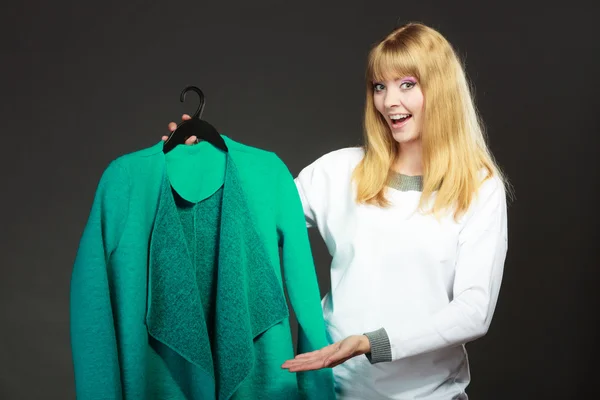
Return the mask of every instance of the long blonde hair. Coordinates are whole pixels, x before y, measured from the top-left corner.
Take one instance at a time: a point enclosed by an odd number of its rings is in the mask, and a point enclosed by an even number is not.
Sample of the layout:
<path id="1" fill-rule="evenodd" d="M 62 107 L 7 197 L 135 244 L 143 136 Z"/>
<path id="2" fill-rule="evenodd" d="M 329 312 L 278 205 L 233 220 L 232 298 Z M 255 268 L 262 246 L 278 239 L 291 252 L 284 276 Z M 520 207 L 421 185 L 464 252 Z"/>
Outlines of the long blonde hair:
<path id="1" fill-rule="evenodd" d="M 370 50 L 366 72 L 366 100 L 364 120 L 364 142 L 365 156 L 354 172 L 353 177 L 357 185 L 357 202 L 384 206 L 390 204 L 385 197 L 386 187 L 393 163 L 398 155 L 398 147 L 383 116 L 375 108 L 373 97 L 373 82 L 412 76 L 416 78 L 424 95 L 424 117 L 421 137 L 423 156 L 423 188 L 420 205 L 422 210 L 433 194 L 437 192 L 430 211 L 437 216 L 446 211 L 453 209 L 455 219 L 466 212 L 482 180 L 481 171 L 485 169 L 487 177 L 497 176 L 505 186 L 506 180 L 486 145 L 484 129 L 472 98 L 471 89 L 463 67 L 451 44 L 438 31 L 419 23 L 409 23 L 395 30 Z"/>

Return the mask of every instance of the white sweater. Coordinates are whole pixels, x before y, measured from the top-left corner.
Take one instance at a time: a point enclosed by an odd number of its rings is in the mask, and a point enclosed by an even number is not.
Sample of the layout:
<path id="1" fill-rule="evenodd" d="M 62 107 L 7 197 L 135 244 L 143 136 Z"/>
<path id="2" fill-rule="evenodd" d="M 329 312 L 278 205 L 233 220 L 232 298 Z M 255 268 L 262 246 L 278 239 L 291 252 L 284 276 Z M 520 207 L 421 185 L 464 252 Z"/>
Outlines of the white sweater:
<path id="1" fill-rule="evenodd" d="M 450 213 L 439 222 L 431 215 L 420 214 L 417 209 L 421 191 L 388 189 L 388 196 L 393 206 L 386 209 L 354 203 L 355 188 L 351 181 L 352 171 L 365 154 L 361 148 L 346 148 L 328 153 L 303 169 L 295 180 L 301 197 L 308 226 L 318 228 L 332 257 L 331 272 L 331 289 L 322 302 L 329 339 L 332 343 L 350 336 L 380 330 L 386 332 L 391 348 L 391 361 L 371 363 L 365 356 L 355 357 L 333 369 L 339 399 L 466 399 L 465 387 L 470 383 L 469 365 L 464 344 L 484 335 L 490 325 L 500 288 L 507 247 L 507 217 L 505 192 L 497 177 L 483 182 L 476 199 L 464 217 L 457 224 Z"/>

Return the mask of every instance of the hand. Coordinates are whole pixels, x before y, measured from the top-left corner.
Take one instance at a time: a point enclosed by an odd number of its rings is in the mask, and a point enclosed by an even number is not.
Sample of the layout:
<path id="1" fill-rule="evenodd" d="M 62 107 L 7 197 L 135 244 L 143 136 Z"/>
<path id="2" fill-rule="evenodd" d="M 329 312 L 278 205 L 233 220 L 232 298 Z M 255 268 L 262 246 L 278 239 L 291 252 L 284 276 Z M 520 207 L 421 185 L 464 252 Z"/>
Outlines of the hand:
<path id="1" fill-rule="evenodd" d="M 370 343 L 366 335 L 354 335 L 348 337 L 341 341 L 325 347 L 319 350 L 298 355 L 292 360 L 286 361 L 281 367 L 287 369 L 291 372 L 296 372 L 321 369 L 324 368 L 332 368 L 346 361 L 351 358 L 367 353 L 371 351 Z"/>
<path id="2" fill-rule="evenodd" d="M 185 144 L 187 145 L 191 145 L 196 143 L 197 137 L 195 136 L 191 136 L 186 140 Z M 168 127 L 169 131 L 172 132 L 177 128 L 177 124 L 174 122 L 169 122 Z M 191 119 L 190 115 L 184 114 L 183 113 L 182 119 L 183 121 Z M 164 135 L 166 136 L 162 136 L 162 140 L 165 141 L 168 139 L 168 135 Z"/>

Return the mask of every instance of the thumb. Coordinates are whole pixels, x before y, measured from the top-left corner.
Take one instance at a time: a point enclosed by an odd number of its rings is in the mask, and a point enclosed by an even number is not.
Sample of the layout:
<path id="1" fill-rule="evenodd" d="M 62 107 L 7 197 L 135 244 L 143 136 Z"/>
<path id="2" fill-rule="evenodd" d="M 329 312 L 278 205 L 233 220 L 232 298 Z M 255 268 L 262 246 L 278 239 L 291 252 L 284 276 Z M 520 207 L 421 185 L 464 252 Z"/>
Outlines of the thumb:
<path id="1" fill-rule="evenodd" d="M 345 347 L 344 346 L 340 346 L 337 350 L 328 356 L 325 361 L 327 366 L 328 365 L 339 362 L 339 361 L 349 357 L 351 353 L 351 351 Z"/>

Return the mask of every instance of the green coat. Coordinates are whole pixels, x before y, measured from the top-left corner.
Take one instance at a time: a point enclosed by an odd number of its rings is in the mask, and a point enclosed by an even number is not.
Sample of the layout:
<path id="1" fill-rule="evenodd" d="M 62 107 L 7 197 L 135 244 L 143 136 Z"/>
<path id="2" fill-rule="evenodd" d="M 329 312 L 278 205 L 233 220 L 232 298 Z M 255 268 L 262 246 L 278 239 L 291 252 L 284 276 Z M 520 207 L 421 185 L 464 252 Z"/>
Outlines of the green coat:
<path id="1" fill-rule="evenodd" d="M 151 147 L 118 157 L 110 163 L 102 175 L 76 256 L 71 283 L 71 340 L 77 399 L 335 399 L 331 369 L 294 374 L 280 368 L 283 362 L 294 357 L 284 285 L 298 321 L 298 353 L 312 351 L 327 345 L 318 286 L 301 203 L 291 174 L 282 161 L 273 153 L 246 146 L 223 136 L 230 152 L 225 153 L 206 142 L 193 146 L 178 146 L 165 156 L 162 151 L 162 141 Z"/>

